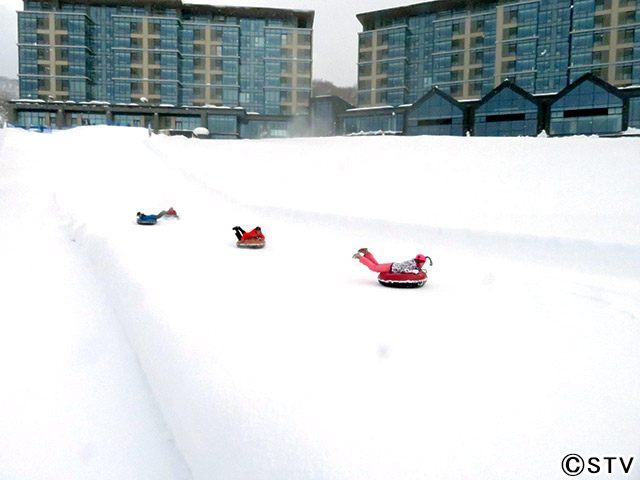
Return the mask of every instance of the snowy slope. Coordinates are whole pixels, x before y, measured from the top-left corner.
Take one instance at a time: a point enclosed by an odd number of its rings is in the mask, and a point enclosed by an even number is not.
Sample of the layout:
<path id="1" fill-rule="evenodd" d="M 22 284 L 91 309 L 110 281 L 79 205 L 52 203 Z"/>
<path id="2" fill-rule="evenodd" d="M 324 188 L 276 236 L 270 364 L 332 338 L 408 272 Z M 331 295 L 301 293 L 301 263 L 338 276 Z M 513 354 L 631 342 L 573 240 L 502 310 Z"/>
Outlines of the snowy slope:
<path id="1" fill-rule="evenodd" d="M 640 141 L 634 138 L 500 139 L 431 137 L 298 139 L 265 141 L 211 141 L 147 136 L 146 130 L 94 126 L 46 135 L 10 130 L 0 131 L 0 205 L 5 227 L 0 238 L 0 257 L 4 266 L 2 319 L 0 410 L 0 478 L 18 479 L 54 471 L 60 478 L 329 479 L 555 478 L 562 475 L 559 465 L 566 453 L 631 456 L 638 451 L 640 376 L 640 287 L 636 278 L 640 260 Z M 427 287 L 413 291 L 384 290 L 367 270 L 349 257 L 365 245 L 382 261 L 402 261 L 422 252 L 435 260 Z M 236 250 L 233 225 L 262 226 L 269 246 L 261 251 Z M 145 228 L 135 225 L 135 211 L 153 213 L 173 205 L 182 218 Z M 36 454 L 25 452 L 38 436 Z"/>

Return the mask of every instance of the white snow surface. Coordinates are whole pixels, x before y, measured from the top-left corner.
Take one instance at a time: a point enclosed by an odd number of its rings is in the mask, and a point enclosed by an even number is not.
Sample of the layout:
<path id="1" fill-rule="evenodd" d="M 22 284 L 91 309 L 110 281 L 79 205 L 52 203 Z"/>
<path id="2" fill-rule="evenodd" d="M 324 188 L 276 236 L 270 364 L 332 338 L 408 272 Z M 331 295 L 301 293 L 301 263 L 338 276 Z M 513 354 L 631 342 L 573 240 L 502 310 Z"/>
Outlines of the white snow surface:
<path id="1" fill-rule="evenodd" d="M 50 134 L 0 129 L 0 329 L 0 479 L 208 479 L 243 480 L 536 479 L 565 478 L 559 465 L 566 454 L 631 456 L 640 453 L 640 138 L 569 138 L 377 137 L 224 141 L 152 136 L 144 128 L 82 127 Z M 350 255 L 366 245 L 381 262 L 405 261 L 420 252 L 433 258 L 426 287 L 414 290 L 386 289 Z M 232 226 L 262 227 L 268 246 L 261 250 L 236 249 Z M 156 213 L 173 206 L 181 220 L 163 219 L 154 227 L 136 225 L 135 212 Z M 608 478 L 626 478 L 618 467 Z"/>

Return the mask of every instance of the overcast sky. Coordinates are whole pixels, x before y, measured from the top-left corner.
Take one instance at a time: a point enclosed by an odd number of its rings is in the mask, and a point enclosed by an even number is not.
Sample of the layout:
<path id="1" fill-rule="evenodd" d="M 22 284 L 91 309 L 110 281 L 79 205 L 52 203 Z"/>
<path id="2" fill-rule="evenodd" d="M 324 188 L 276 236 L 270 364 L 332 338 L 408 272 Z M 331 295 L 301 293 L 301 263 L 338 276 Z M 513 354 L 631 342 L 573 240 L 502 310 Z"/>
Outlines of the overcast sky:
<path id="1" fill-rule="evenodd" d="M 315 0 L 223 0 L 219 2 L 198 0 L 183 0 L 183 3 L 197 3 L 204 4 L 285 8 L 315 10 L 314 37 L 314 70 L 313 75 L 315 79 L 326 79 L 340 86 L 353 86 L 357 80 L 357 32 L 361 31 L 360 24 L 354 16 L 358 13 L 414 3 L 419 3 L 419 1 L 385 0 Z M 17 79 L 17 10 L 22 10 L 23 4 L 21 0 L 0 0 L 0 33 L 1 39 L 0 58 L 0 75 Z"/>

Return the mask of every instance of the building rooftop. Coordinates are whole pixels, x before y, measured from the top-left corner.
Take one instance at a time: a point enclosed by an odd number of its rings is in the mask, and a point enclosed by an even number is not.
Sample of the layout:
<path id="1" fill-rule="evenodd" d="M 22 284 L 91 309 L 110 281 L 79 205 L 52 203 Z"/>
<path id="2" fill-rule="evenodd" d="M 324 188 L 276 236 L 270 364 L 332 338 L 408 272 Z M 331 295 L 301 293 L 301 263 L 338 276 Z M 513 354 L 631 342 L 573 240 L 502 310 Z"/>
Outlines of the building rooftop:
<path id="1" fill-rule="evenodd" d="M 409 5 L 361 13 L 356 15 L 361 24 L 366 28 L 367 23 L 376 18 L 383 17 L 396 17 L 413 16 L 425 13 L 433 13 L 444 10 L 455 9 L 461 9 L 465 8 L 471 10 L 487 4 L 497 3 L 497 0 L 434 0 L 432 1 Z"/>
<path id="2" fill-rule="evenodd" d="M 241 6 L 229 6 L 209 4 L 196 4 L 184 3 L 180 0 L 57 0 L 57 4 L 80 4 L 94 6 L 148 6 L 164 8 L 174 8 L 191 13 L 211 13 L 215 15 L 235 16 L 248 18 L 290 18 L 292 17 L 306 19 L 310 28 L 313 23 L 315 11 L 311 10 L 286 9 L 282 8 L 253 7 Z"/>

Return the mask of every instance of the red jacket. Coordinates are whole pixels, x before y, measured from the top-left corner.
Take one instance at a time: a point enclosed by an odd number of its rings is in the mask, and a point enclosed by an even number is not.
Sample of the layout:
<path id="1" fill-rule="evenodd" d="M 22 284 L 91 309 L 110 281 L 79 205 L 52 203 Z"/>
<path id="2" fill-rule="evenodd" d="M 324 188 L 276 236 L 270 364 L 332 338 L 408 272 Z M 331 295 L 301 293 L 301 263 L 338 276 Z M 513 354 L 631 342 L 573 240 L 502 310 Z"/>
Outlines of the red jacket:
<path id="1" fill-rule="evenodd" d="M 255 237 L 262 238 L 260 239 L 265 240 L 264 234 L 256 232 L 256 229 L 253 230 L 242 235 L 241 240 L 248 240 Z"/>

